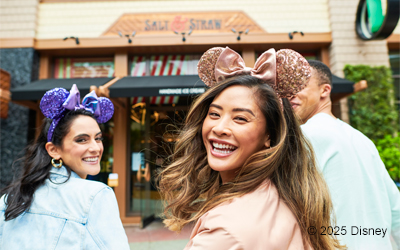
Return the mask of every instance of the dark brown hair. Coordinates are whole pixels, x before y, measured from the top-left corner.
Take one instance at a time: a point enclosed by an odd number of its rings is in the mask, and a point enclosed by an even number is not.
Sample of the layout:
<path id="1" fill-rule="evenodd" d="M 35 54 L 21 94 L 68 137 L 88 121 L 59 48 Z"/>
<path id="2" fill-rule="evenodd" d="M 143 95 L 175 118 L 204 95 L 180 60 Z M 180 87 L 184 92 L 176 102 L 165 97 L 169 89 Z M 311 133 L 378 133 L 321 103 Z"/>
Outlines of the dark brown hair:
<path id="1" fill-rule="evenodd" d="M 306 229 L 312 226 L 319 228 L 326 225 L 331 225 L 332 204 L 326 183 L 317 169 L 312 148 L 301 132 L 299 124 L 287 99 L 283 99 L 283 109 L 277 95 L 271 87 L 252 76 L 245 75 L 231 78 L 209 89 L 194 102 L 187 116 L 185 125 L 182 130 L 174 149 L 174 153 L 170 158 L 170 164 L 161 172 L 159 188 L 165 203 L 164 222 L 171 230 L 180 231 L 187 223 L 198 220 L 202 215 L 221 204 L 254 191 L 266 180 L 270 179 L 276 187 L 280 197 L 290 209 L 298 221 L 301 230 L 304 243 L 310 245 L 315 249 L 329 249 L 342 248 L 337 239 L 332 236 L 309 235 Z M 202 124 L 208 112 L 209 106 L 215 97 L 227 88 L 236 85 L 248 87 L 253 91 L 259 107 L 266 119 L 267 126 L 266 131 L 270 136 L 271 148 L 262 150 L 249 157 L 233 181 L 220 186 L 220 174 L 209 167 L 206 150 L 202 138 Z"/>
<path id="2" fill-rule="evenodd" d="M 324 84 L 328 84 L 332 86 L 332 75 L 331 71 L 328 66 L 321 62 L 322 61 L 312 60 L 308 60 L 308 62 L 311 68 L 313 68 L 317 73 L 318 85 Z"/>

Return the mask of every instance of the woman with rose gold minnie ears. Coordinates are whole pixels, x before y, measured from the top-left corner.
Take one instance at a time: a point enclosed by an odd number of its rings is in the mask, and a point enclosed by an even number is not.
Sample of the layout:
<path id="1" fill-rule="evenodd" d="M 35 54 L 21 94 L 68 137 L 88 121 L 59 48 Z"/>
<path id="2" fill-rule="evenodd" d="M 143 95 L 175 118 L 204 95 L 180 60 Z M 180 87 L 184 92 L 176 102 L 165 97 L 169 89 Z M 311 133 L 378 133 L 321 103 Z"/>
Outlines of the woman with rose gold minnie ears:
<path id="1" fill-rule="evenodd" d="M 79 89 L 74 84 L 70 92 L 62 88 L 55 88 L 46 92 L 40 103 L 40 107 L 46 118 L 42 126 L 40 135 L 35 142 L 27 147 L 26 154 L 21 161 L 22 174 L 4 190 L 5 195 L 0 199 L 0 234 L 4 240 L 0 240 L 0 249 L 78 249 L 129 249 L 127 238 L 120 220 L 118 207 L 114 192 L 111 188 L 102 183 L 86 180 L 86 175 L 97 175 L 100 171 L 100 161 L 103 153 L 102 134 L 98 123 L 104 123 L 111 119 L 114 109 L 112 102 L 108 98 L 98 97 L 92 92 L 85 96 L 81 103 Z"/>
<path id="2" fill-rule="evenodd" d="M 312 148 L 302 134 L 297 120 L 287 98 L 295 94 L 306 86 L 311 74 L 310 68 L 306 60 L 295 51 L 286 49 L 277 52 L 273 49 L 266 51 L 257 59 L 254 68 L 246 67 L 243 60 L 238 53 L 228 48 L 211 48 L 201 58 L 198 65 L 199 76 L 210 88 L 194 102 L 187 116 L 185 124 L 175 145 L 174 154 L 170 157 L 168 166 L 161 172 L 159 189 L 166 204 L 164 212 L 166 226 L 173 231 L 180 231 L 182 227 L 191 222 L 196 222 L 189 242 L 184 250 L 258 249 L 344 249 L 333 236 L 308 233 L 314 228 L 318 229 L 327 225 L 334 226 L 331 219 L 332 205 L 326 184 L 317 169 Z"/>

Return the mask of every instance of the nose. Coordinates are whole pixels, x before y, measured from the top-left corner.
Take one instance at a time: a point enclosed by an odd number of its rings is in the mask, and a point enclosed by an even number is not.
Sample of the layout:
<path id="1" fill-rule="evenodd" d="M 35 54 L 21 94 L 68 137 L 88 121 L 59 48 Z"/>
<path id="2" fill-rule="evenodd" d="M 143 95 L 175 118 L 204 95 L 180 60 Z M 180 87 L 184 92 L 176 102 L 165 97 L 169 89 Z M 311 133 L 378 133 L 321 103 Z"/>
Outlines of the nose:
<path id="1" fill-rule="evenodd" d="M 218 120 L 217 120 L 215 125 L 212 129 L 212 132 L 218 136 L 231 136 L 232 132 L 229 126 L 229 121 L 226 119 L 220 119 Z"/>
<path id="2" fill-rule="evenodd" d="M 89 146 L 89 152 L 96 152 L 96 153 L 100 151 L 100 146 L 102 145 L 99 145 L 103 142 L 98 143 L 100 142 L 98 142 L 94 139 L 95 140 L 92 140 L 90 145 Z"/>

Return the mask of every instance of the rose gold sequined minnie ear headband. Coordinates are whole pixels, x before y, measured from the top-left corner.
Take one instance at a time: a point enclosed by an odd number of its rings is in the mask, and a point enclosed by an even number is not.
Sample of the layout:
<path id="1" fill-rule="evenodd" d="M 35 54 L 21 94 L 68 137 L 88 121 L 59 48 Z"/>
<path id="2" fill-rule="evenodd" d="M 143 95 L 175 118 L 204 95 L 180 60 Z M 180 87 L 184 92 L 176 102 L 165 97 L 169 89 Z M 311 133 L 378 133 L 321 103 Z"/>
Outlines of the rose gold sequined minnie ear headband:
<path id="1" fill-rule="evenodd" d="M 238 75 L 251 75 L 260 79 L 272 87 L 280 98 L 288 98 L 294 96 L 300 91 L 305 88 L 311 76 L 311 69 L 306 59 L 295 51 L 288 49 L 283 49 L 276 52 L 272 48 L 262 54 L 256 61 L 254 68 L 246 67 L 243 58 L 237 53 L 229 48 L 216 47 L 210 49 L 203 54 L 198 64 L 198 73 L 200 78 L 207 86 L 211 87 L 230 77 Z"/>

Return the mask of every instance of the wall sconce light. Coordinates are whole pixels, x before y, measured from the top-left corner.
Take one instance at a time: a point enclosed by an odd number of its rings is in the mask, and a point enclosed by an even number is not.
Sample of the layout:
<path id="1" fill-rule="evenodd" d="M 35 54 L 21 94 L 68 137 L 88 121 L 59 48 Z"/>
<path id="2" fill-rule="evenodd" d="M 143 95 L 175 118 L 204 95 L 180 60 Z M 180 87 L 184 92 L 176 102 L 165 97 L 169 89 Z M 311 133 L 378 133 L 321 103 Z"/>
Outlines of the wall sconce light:
<path id="1" fill-rule="evenodd" d="M 304 33 L 301 31 L 297 32 L 299 31 L 292 31 L 294 32 L 289 32 L 289 34 L 288 35 L 290 40 L 294 39 L 293 38 L 293 35 L 297 33 L 300 33 L 302 37 L 303 35 L 304 37 Z"/>
<path id="2" fill-rule="evenodd" d="M 68 39 L 75 39 L 76 44 L 79 45 L 80 44 L 79 39 L 80 38 L 72 36 L 70 37 L 66 37 L 62 40 L 64 41 Z"/>
<path id="3" fill-rule="evenodd" d="M 186 32 L 182 32 L 180 33 L 176 31 L 173 32 L 178 35 L 181 34 L 182 36 L 182 41 L 185 42 L 186 40 L 186 36 L 185 38 Z M 191 35 L 191 34 L 193 31 L 191 28 L 187 34 L 188 36 Z"/>
<path id="4" fill-rule="evenodd" d="M 120 31 L 118 33 L 120 37 L 124 37 L 124 36 L 128 38 L 128 43 L 131 44 L 132 42 L 131 36 L 132 38 L 136 35 L 136 31 L 133 31 L 131 35 L 127 34 L 123 35 Z"/>
<path id="5" fill-rule="evenodd" d="M 231 28 L 232 32 L 236 34 L 236 33 L 238 34 L 237 39 L 239 41 L 241 40 L 241 36 L 243 33 L 247 35 L 249 33 L 249 29 L 247 29 L 244 31 L 236 31 L 233 27 L 232 30 Z"/>

